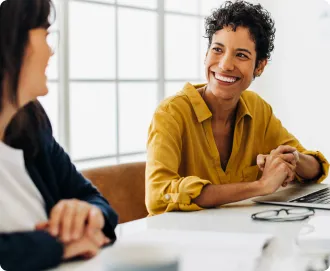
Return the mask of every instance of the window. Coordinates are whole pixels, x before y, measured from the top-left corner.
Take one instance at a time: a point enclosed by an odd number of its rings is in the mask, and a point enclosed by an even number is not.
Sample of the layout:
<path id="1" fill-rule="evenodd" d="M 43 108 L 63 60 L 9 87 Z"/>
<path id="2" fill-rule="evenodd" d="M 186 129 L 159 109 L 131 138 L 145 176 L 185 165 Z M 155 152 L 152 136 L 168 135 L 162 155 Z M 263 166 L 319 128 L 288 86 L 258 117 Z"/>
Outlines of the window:
<path id="1" fill-rule="evenodd" d="M 204 82 L 204 60 L 207 42 L 203 37 L 204 31 L 203 18 L 214 8 L 218 7 L 223 1 L 211 0 L 73 0 L 64 1 L 56 0 L 56 20 L 52 28 L 60 33 L 60 42 L 59 49 L 52 58 L 47 72 L 49 83 L 49 95 L 40 99 L 52 122 L 55 137 L 65 148 L 80 168 L 134 161 L 145 160 L 145 155 L 148 127 L 158 103 L 167 96 L 173 95 L 182 88 L 185 82 L 198 83 Z"/>

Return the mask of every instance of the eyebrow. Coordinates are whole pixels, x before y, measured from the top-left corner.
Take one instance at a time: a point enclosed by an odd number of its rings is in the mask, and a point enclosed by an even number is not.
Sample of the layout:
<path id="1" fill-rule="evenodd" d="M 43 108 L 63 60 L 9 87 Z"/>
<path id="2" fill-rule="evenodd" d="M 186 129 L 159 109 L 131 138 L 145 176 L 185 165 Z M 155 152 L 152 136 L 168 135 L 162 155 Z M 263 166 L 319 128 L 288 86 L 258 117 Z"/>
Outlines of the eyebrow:
<path id="1" fill-rule="evenodd" d="M 253 54 L 247 49 L 241 48 L 237 48 L 236 51 L 242 51 L 247 53 L 251 55 Z M 225 47 L 222 43 L 218 42 L 213 42 L 215 43 L 211 43 L 222 47 Z"/>

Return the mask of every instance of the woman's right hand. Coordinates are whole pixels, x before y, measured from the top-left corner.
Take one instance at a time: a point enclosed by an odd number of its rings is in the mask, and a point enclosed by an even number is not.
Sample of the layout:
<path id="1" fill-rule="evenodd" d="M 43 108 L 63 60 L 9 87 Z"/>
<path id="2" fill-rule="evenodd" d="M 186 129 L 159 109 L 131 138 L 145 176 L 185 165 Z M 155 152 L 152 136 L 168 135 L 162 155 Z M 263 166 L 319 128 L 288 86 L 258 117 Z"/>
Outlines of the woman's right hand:
<path id="1" fill-rule="evenodd" d="M 266 161 L 261 179 L 259 181 L 262 185 L 263 194 L 266 195 L 273 193 L 279 189 L 284 182 L 290 182 L 294 179 L 295 175 L 295 167 L 285 161 L 278 155 L 274 154 L 267 155 Z"/>
<path id="2" fill-rule="evenodd" d="M 102 230 L 98 229 L 94 229 L 92 236 L 89 230 L 85 229 L 81 238 L 80 239 L 66 242 L 62 240 L 61 241 L 64 247 L 63 259 L 68 259 L 79 256 L 82 256 L 86 258 L 90 258 L 94 257 L 103 246 L 108 244 L 112 241 L 105 236 Z M 36 225 L 36 230 L 42 230 L 46 231 L 50 233 L 49 224 L 48 220 L 47 222 L 42 222 Z"/>
<path id="3" fill-rule="evenodd" d="M 73 258 L 78 256 L 82 256 L 86 258 L 91 258 L 95 256 L 96 256 L 100 249 L 104 244 L 104 239 L 106 238 L 101 230 L 97 232 L 95 232 L 94 236 L 95 237 L 91 238 L 86 234 L 84 234 L 83 237 L 77 240 L 66 243 L 64 243 L 64 248 L 63 259 L 68 259 Z"/>

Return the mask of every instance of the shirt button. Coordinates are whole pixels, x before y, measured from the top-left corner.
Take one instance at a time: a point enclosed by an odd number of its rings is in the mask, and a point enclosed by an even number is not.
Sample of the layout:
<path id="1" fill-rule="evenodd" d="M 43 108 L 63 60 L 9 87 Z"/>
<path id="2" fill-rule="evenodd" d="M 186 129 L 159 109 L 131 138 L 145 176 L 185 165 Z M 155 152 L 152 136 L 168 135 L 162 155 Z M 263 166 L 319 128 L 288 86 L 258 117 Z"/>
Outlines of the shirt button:
<path id="1" fill-rule="evenodd" d="M 170 195 L 169 194 L 165 194 L 164 198 L 166 199 L 164 200 L 168 200 L 166 201 L 170 200 Z"/>

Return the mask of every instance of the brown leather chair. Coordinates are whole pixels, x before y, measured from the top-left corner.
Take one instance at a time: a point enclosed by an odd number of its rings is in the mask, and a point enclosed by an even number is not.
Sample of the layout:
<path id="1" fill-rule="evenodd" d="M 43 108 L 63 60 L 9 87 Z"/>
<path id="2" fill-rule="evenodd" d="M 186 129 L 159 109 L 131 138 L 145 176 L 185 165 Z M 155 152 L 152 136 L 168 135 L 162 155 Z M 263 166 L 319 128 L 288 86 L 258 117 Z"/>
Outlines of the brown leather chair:
<path id="1" fill-rule="evenodd" d="M 146 217 L 148 214 L 145 204 L 145 162 L 123 164 L 85 170 L 81 173 L 94 184 L 108 201 L 118 214 L 119 216 L 119 223 L 122 223 Z"/>

